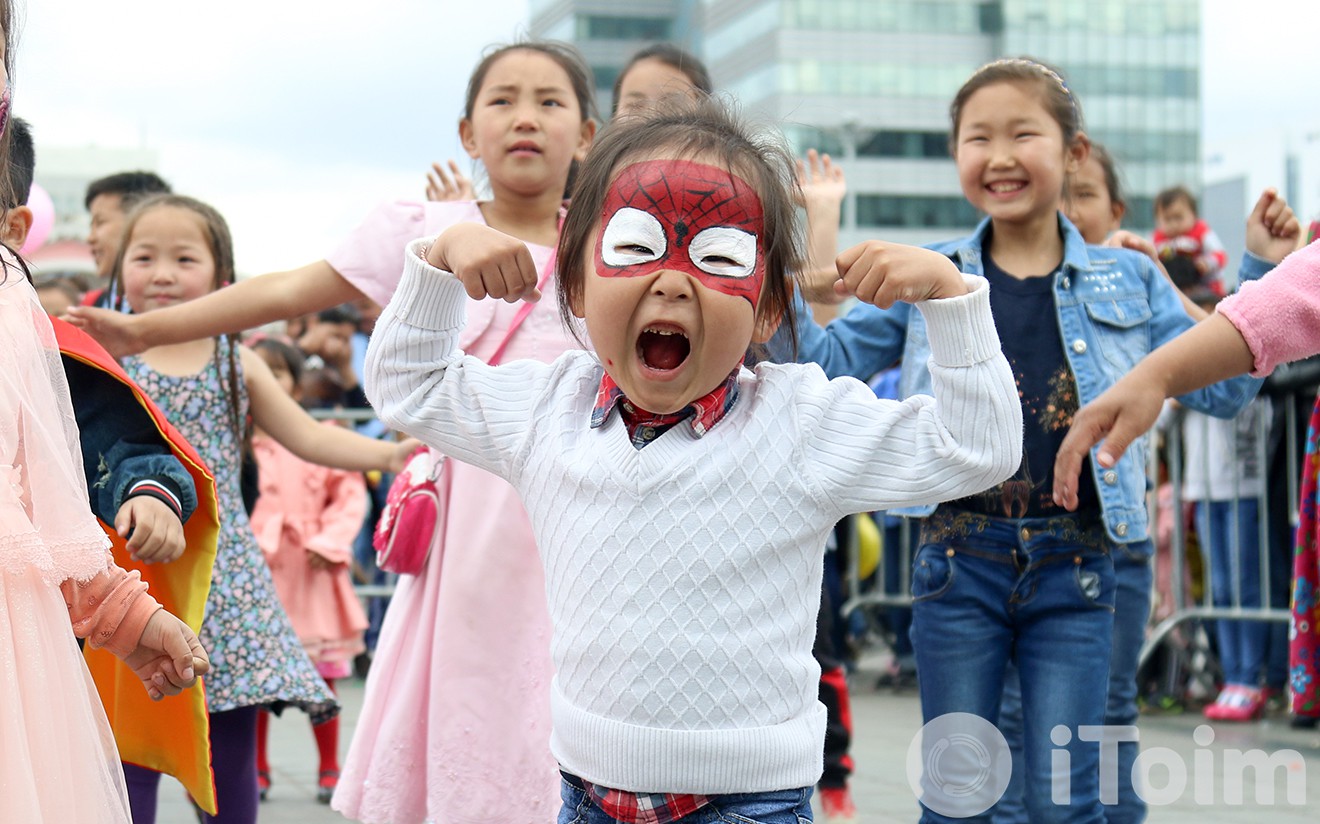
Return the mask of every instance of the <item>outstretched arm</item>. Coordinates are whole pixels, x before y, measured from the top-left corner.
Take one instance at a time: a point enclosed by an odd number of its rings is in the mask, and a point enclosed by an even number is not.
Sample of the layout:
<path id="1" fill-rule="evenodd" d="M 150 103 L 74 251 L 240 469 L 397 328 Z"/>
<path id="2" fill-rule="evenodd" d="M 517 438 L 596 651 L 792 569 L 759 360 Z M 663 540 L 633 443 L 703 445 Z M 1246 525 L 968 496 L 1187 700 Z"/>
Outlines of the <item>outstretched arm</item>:
<path id="1" fill-rule="evenodd" d="M 1248 339 L 1231 320 L 1234 302 L 1255 302 L 1257 294 L 1268 300 L 1280 300 L 1277 294 L 1295 292 L 1294 299 L 1306 294 L 1299 281 L 1309 272 L 1312 284 L 1316 281 L 1317 268 L 1302 251 L 1268 274 L 1258 283 L 1245 285 L 1243 292 L 1226 300 L 1220 310 L 1148 355 L 1125 376 L 1078 412 L 1056 455 L 1054 501 L 1070 510 L 1077 505 L 1078 478 L 1084 458 L 1095 445 L 1104 440 L 1095 457 L 1102 468 L 1112 467 L 1131 444 L 1153 425 L 1166 398 L 1182 395 L 1232 377 L 1259 369 L 1262 358 L 1250 348 Z M 1285 201 L 1272 189 L 1264 191 L 1247 222 L 1248 250 L 1267 261 L 1280 262 L 1295 243 L 1301 227 Z M 1320 337 L 1314 331 L 1320 318 L 1320 301 L 1311 300 L 1311 324 L 1280 320 L 1274 325 L 1284 334 L 1309 339 L 1311 354 L 1320 349 Z M 1293 309 L 1305 301 L 1293 300 Z M 1296 357 L 1308 354 L 1299 350 Z"/>
<path id="2" fill-rule="evenodd" d="M 411 440 L 396 443 L 368 438 L 351 430 L 320 425 L 281 388 L 265 362 L 244 346 L 240 349 L 243 369 L 251 400 L 251 407 L 254 424 L 303 460 L 325 466 L 354 471 L 379 470 L 397 472 L 402 469 L 407 456 L 419 443 Z"/>
<path id="3" fill-rule="evenodd" d="M 118 357 L 139 353 L 151 347 L 241 331 L 268 323 L 302 315 L 363 298 L 362 294 L 324 259 L 300 268 L 247 279 L 193 301 L 139 315 L 127 315 L 114 311 L 89 307 L 71 307 L 68 321 L 93 335 L 112 354 Z"/>

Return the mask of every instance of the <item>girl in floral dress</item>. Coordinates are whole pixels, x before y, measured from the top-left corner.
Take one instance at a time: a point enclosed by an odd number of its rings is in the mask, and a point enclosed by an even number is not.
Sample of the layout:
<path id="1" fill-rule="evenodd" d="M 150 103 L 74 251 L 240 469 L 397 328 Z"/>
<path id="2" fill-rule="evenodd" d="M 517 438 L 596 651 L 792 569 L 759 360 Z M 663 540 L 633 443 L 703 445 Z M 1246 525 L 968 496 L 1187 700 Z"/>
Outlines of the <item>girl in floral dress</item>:
<path id="1" fill-rule="evenodd" d="M 412 445 L 375 441 L 348 431 L 319 425 L 285 393 L 260 357 L 226 337 L 153 348 L 124 362 L 127 373 L 162 406 L 215 472 L 222 527 L 201 639 L 212 652 L 213 671 L 207 682 L 213 764 L 219 812 L 204 821 L 249 824 L 257 820 L 256 724 L 259 707 L 281 708 L 292 703 L 310 713 L 314 723 L 333 717 L 339 707 L 304 650 L 282 606 L 242 505 L 239 472 L 249 413 L 257 426 L 305 460 L 352 470 L 399 470 Z M 190 198 L 168 195 L 148 200 L 131 215 L 113 273 L 116 289 L 134 312 L 144 313 L 204 295 L 233 281 L 233 250 L 224 219 L 209 206 Z M 141 767 L 126 767 L 135 824 L 154 822 L 159 774 Z"/>

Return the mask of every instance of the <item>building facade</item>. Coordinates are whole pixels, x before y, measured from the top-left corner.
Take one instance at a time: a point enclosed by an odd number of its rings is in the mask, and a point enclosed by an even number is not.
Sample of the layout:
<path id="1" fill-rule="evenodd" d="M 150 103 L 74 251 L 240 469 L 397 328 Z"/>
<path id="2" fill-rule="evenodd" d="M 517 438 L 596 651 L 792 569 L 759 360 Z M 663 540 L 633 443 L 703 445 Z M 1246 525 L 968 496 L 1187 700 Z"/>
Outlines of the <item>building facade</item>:
<path id="1" fill-rule="evenodd" d="M 576 42 L 592 65 L 605 112 L 615 77 L 632 52 L 649 43 L 667 39 L 693 51 L 709 65 L 717 88 L 735 99 L 750 117 L 782 128 L 796 151 L 814 147 L 843 159 L 849 185 L 841 245 L 873 236 L 917 244 L 947 238 L 973 227 L 980 217 L 962 197 L 948 147 L 948 106 L 961 83 L 979 66 L 997 57 L 1028 55 L 1057 66 L 1082 103 L 1088 134 L 1107 145 L 1118 159 L 1130 206 L 1127 225 L 1140 231 L 1152 227 L 1151 200 L 1160 189 L 1179 183 L 1200 188 L 1200 0 L 639 0 L 625 4 L 595 0 L 531 0 L 532 34 Z"/>

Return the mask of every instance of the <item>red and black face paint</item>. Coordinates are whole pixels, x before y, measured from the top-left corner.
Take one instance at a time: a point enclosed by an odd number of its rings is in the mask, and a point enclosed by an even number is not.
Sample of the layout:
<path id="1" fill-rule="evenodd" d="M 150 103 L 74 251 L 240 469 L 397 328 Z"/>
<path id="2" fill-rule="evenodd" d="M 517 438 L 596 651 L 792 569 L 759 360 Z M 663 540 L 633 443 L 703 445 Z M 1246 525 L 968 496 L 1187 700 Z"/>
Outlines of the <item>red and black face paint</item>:
<path id="1" fill-rule="evenodd" d="M 763 215 L 760 198 L 745 181 L 723 169 L 686 160 L 669 159 L 639 162 L 626 167 L 614 180 L 605 199 L 595 257 L 596 272 L 603 277 L 639 277 L 667 269 L 687 273 L 711 289 L 747 299 L 755 307 L 760 296 L 765 274 L 765 257 L 761 242 Z"/>

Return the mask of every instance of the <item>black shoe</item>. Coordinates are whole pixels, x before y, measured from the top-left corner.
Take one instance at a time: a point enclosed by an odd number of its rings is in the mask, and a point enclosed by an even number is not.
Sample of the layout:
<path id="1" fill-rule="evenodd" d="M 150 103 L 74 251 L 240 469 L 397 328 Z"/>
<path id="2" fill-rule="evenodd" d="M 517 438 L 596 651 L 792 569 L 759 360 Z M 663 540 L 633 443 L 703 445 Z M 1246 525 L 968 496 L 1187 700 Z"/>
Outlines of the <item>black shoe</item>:
<path id="1" fill-rule="evenodd" d="M 1296 729 L 1307 729 L 1305 730 L 1315 729 L 1320 721 L 1320 717 L 1314 716 L 1297 715 L 1292 717 L 1289 724 L 1291 728 Z"/>

